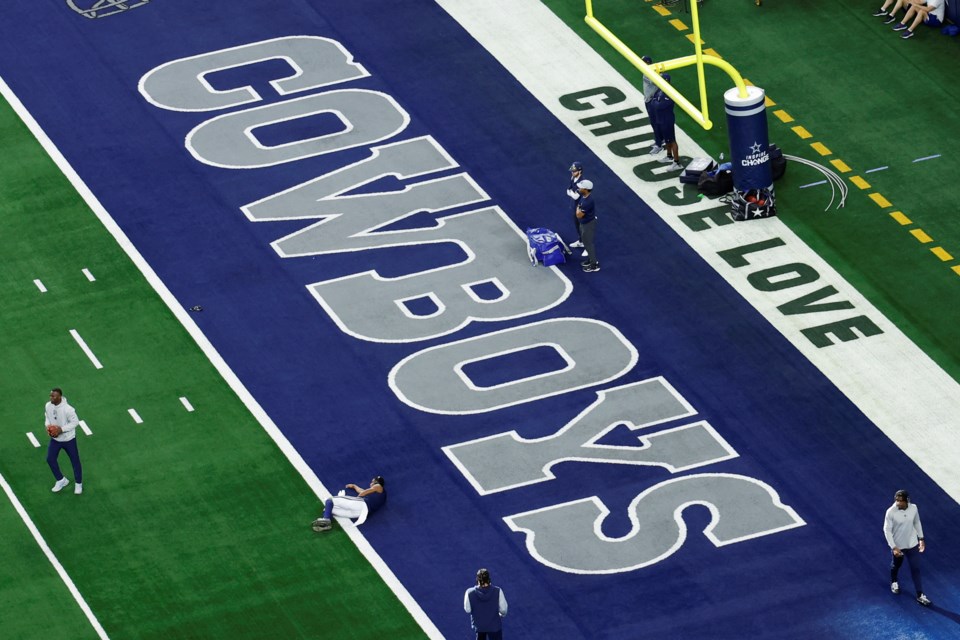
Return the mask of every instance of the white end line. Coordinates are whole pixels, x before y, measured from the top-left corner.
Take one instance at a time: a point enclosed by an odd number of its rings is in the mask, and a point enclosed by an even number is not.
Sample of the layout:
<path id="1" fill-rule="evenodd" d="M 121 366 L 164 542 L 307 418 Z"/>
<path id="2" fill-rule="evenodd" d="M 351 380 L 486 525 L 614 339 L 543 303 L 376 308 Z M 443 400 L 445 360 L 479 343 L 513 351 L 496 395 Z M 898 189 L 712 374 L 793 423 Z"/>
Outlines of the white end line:
<path id="1" fill-rule="evenodd" d="M 96 369 L 102 369 L 103 366 L 79 334 L 75 329 L 70 329 L 70 333 L 81 348 L 94 365 Z"/>
<path id="2" fill-rule="evenodd" d="M 82 272 L 90 282 L 94 282 L 96 279 L 92 274 L 87 268 L 83 268 Z"/>
<path id="3" fill-rule="evenodd" d="M 80 420 L 79 425 L 83 431 L 87 436 L 91 436 L 92 435 L 92 431 L 84 420 Z"/>
<path id="4" fill-rule="evenodd" d="M 127 410 L 128 412 L 136 424 L 142 424 L 143 422 L 142 418 L 139 415 L 135 409 L 131 408 Z"/>
<path id="5" fill-rule="evenodd" d="M 935 159 L 941 157 L 941 154 L 936 154 L 932 155 L 918 158 L 913 160 L 912 162 L 915 163 L 932 159 Z"/>
<path id="6" fill-rule="evenodd" d="M 191 404 L 186 397 L 180 397 L 179 399 L 180 401 L 188 412 L 193 412 L 194 410 L 193 406 Z"/>
<path id="7" fill-rule="evenodd" d="M 47 291 L 46 287 L 44 285 L 41 280 L 37 279 L 32 280 L 42 294 L 47 292 Z"/>
<path id="8" fill-rule="evenodd" d="M 39 448 L 41 446 L 39 442 L 35 436 L 32 432 L 27 432 L 26 435 L 28 439 L 35 448 Z"/>
<path id="9" fill-rule="evenodd" d="M 97 633 L 98 637 L 105 640 L 110 639 L 89 606 L 64 568 L 49 547 L 35 525 L 1 473 L 0 475 L 0 485 L 32 535 L 36 542 L 59 575 Z"/>

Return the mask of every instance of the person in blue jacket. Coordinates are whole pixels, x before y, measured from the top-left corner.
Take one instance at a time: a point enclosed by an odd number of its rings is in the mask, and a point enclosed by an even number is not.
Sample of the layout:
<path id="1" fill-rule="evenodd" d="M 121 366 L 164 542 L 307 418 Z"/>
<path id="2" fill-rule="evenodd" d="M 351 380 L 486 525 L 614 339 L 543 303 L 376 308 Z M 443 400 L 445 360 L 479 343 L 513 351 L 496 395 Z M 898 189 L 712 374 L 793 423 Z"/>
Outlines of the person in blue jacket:
<path id="1" fill-rule="evenodd" d="M 502 618 L 507 615 L 508 607 L 503 591 L 499 587 L 492 585 L 489 571 L 481 567 L 476 574 L 476 586 L 466 590 L 464 597 L 464 610 L 471 616 L 471 626 L 476 635 L 476 640 L 502 640 Z"/>
<path id="2" fill-rule="evenodd" d="M 655 114 L 655 118 L 651 118 L 657 128 L 657 138 L 663 141 L 662 148 L 666 150 L 667 155 L 657 161 L 664 163 L 671 163 L 668 169 L 672 171 L 682 169 L 679 159 L 678 144 L 676 139 L 674 101 L 659 88 L 648 105 Z M 671 83 L 671 76 L 667 73 L 662 73 L 661 76 L 666 82 Z"/>

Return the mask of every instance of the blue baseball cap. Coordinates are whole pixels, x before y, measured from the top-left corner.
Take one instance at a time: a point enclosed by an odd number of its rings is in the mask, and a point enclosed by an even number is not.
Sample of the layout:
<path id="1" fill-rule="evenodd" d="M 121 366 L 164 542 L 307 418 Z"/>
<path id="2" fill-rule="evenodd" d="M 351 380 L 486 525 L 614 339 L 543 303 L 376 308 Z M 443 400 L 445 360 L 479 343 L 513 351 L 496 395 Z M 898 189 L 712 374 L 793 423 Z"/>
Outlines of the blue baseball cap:
<path id="1" fill-rule="evenodd" d="M 661 77 L 669 83 L 670 81 L 671 83 L 671 77 L 669 73 L 663 72 L 665 73 L 661 73 Z"/>
<path id="2" fill-rule="evenodd" d="M 641 59 L 642 61 L 647 64 L 651 64 L 652 63 L 652 59 L 648 56 L 645 55 L 641 57 Z"/>
<path id="3" fill-rule="evenodd" d="M 582 164 L 576 161 L 571 164 L 569 171 L 573 172 L 582 170 Z"/>

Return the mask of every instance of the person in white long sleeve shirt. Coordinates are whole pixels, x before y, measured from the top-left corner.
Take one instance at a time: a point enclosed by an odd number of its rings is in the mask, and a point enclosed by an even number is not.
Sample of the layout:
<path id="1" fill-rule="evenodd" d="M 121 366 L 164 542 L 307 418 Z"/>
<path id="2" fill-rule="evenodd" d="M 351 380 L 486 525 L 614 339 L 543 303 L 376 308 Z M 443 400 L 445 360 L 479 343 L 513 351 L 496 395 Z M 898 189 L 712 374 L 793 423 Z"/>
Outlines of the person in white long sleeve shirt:
<path id="1" fill-rule="evenodd" d="M 888 545 L 891 549 L 892 559 L 890 568 L 891 582 L 891 591 L 895 594 L 899 594 L 898 573 L 905 557 L 909 559 L 910 570 L 917 596 L 917 602 L 927 607 L 932 603 L 923 592 L 920 569 L 920 554 L 925 551 L 925 542 L 917 506 L 910 503 L 909 494 L 906 490 L 898 490 L 895 495 L 895 502 L 886 512 L 883 530 Z"/>
<path id="2" fill-rule="evenodd" d="M 61 449 L 66 451 L 73 467 L 75 484 L 74 494 L 82 494 L 82 467 L 79 455 L 76 438 L 76 429 L 79 423 L 76 411 L 63 396 L 61 388 L 53 388 L 50 393 L 50 400 L 45 407 L 45 423 L 47 432 L 51 439 L 48 446 L 47 461 L 56 480 L 52 492 L 59 492 L 69 484 L 69 480 L 65 478 L 59 467 L 58 458 Z"/>

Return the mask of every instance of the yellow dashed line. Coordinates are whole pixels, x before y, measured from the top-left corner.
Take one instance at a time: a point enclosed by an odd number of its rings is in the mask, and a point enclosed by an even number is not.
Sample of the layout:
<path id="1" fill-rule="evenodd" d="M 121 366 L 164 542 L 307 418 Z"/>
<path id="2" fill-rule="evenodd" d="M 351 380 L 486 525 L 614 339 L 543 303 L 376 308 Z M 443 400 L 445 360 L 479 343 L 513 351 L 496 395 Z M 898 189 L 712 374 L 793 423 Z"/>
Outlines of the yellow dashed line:
<path id="1" fill-rule="evenodd" d="M 722 58 L 722 57 L 718 52 L 711 48 L 706 48 L 702 51 L 707 54 L 714 56 L 718 58 Z"/>
<path id="2" fill-rule="evenodd" d="M 933 239 L 921 229 L 914 229 L 909 232 L 918 240 L 918 241 L 925 244 L 929 243 L 933 241 Z"/>
<path id="3" fill-rule="evenodd" d="M 912 224 L 912 221 L 904 214 L 900 211 L 894 211 L 889 214 L 901 225 L 907 225 Z M 873 196 L 878 194 L 872 194 Z"/>
<path id="4" fill-rule="evenodd" d="M 812 134 L 807 131 L 803 126 L 798 125 L 791 128 L 800 138 L 805 139 L 812 137 Z"/>
<path id="5" fill-rule="evenodd" d="M 868 196 L 876 203 L 881 207 L 885 208 L 892 206 L 891 203 L 878 193 L 873 193 Z"/>
<path id="6" fill-rule="evenodd" d="M 657 4 L 652 7 L 658 14 L 662 16 L 666 16 L 671 15 L 670 11 L 661 5 Z"/>
<path id="7" fill-rule="evenodd" d="M 815 142 L 810 145 L 813 149 L 817 151 L 821 155 L 825 156 L 827 155 L 831 155 L 832 153 L 826 146 L 819 142 Z"/>
<path id="8" fill-rule="evenodd" d="M 755 86 L 753 82 L 746 78 L 743 78 L 744 83 L 749 86 Z"/>
<path id="9" fill-rule="evenodd" d="M 867 182 L 862 177 L 858 176 L 851 176 L 849 179 L 854 185 L 863 190 L 871 188 L 871 185 Z"/>
<path id="10" fill-rule="evenodd" d="M 689 29 L 680 19 L 673 19 L 668 22 L 672 25 L 679 31 L 685 31 Z"/>
<path id="11" fill-rule="evenodd" d="M 940 260 L 945 262 L 953 260 L 953 256 L 941 247 L 935 247 L 931 249 L 932 253 L 937 256 Z"/>
<path id="12" fill-rule="evenodd" d="M 846 173 L 851 171 L 850 167 L 840 159 L 836 159 L 829 161 L 836 169 L 842 173 Z"/>
<path id="13" fill-rule="evenodd" d="M 960 275 L 960 265 L 956 265 L 958 266 L 951 267 L 951 270 Z"/>
<path id="14" fill-rule="evenodd" d="M 773 112 L 775 116 L 779 119 L 784 123 L 794 122 L 794 118 L 785 111 L 781 109 Z"/>
<path id="15" fill-rule="evenodd" d="M 767 96 L 765 94 L 765 106 L 768 107 L 775 106 L 777 102 L 775 102 Z"/>
<path id="16" fill-rule="evenodd" d="M 696 39 L 694 34 L 689 34 L 685 37 L 692 43 L 696 44 Z M 706 43 L 701 38 L 699 42 L 701 46 Z"/>

